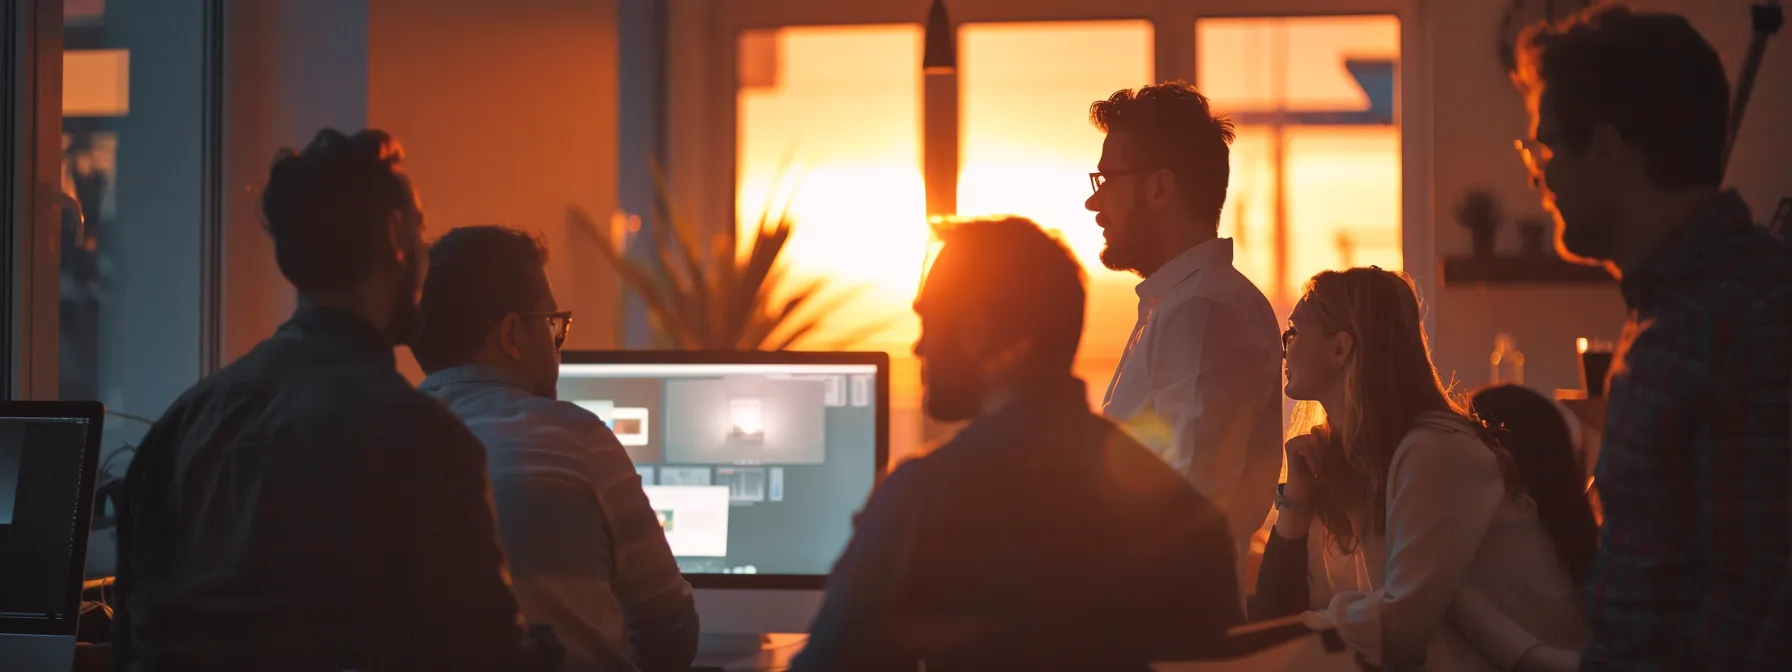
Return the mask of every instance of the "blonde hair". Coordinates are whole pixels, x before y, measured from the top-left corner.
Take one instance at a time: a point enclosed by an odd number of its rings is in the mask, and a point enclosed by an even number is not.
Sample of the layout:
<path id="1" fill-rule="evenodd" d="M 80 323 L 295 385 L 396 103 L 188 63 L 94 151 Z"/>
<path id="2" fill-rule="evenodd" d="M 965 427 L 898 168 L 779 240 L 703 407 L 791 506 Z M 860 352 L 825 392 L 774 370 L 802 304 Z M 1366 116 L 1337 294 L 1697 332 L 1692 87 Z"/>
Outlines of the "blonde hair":
<path id="1" fill-rule="evenodd" d="M 1314 431 L 1322 446 L 1312 466 L 1318 472 L 1314 508 L 1338 552 L 1355 552 L 1364 537 L 1385 533 L 1387 482 L 1394 451 L 1423 413 L 1448 413 L 1475 432 L 1499 458 L 1508 488 L 1516 483 L 1511 457 L 1493 440 L 1486 427 L 1439 378 L 1429 352 L 1416 291 L 1408 275 L 1373 267 L 1321 272 L 1306 283 L 1300 302 L 1322 333 L 1350 333 L 1353 348 L 1344 372 L 1345 401 L 1336 418 L 1327 418 L 1314 402 L 1303 402 L 1296 410 L 1290 432 Z M 1353 523 L 1352 512 L 1368 512 L 1369 519 Z M 1342 425 L 1341 435 L 1332 428 Z"/>

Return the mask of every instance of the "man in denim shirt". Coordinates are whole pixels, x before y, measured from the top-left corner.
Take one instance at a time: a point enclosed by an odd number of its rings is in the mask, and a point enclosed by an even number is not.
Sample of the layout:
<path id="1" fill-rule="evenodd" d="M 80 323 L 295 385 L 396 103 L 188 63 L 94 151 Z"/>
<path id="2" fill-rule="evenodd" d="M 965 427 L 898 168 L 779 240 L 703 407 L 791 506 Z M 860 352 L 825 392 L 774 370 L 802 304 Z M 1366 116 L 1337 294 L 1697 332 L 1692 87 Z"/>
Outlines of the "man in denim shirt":
<path id="1" fill-rule="evenodd" d="M 425 328 L 413 350 L 428 376 L 419 388 L 448 405 L 486 446 L 500 534 L 511 564 L 513 584 L 523 612 L 531 622 L 550 624 L 567 649 L 565 670 L 685 670 L 697 650 L 698 623 L 690 586 L 682 577 L 626 451 L 601 419 L 578 406 L 555 399 L 560 349 L 570 329 L 571 313 L 558 309 L 544 271 L 546 252 L 536 237 L 507 227 L 484 226 L 453 229 L 433 246 L 422 302 Z"/>

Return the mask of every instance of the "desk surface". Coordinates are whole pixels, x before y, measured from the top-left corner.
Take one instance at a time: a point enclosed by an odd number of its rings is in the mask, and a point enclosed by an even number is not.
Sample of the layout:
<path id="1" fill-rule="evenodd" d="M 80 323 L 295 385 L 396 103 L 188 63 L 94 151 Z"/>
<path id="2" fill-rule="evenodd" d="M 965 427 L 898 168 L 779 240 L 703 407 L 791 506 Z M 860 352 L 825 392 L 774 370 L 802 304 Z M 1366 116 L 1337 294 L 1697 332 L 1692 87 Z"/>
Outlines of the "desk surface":
<path id="1" fill-rule="evenodd" d="M 807 634 L 769 634 L 758 636 L 702 636 L 698 655 L 692 666 L 692 670 L 736 672 L 781 672 L 789 667 L 791 661 L 806 643 Z"/>

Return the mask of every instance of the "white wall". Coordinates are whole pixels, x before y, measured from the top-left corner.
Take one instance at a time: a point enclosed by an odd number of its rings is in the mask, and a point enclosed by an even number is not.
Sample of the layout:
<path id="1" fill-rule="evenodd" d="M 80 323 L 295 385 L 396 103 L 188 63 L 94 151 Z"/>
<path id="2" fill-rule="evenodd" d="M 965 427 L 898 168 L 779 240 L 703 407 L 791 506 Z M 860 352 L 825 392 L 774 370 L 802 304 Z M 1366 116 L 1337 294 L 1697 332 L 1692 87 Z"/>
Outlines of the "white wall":
<path id="1" fill-rule="evenodd" d="M 1497 190 L 1512 213 L 1543 212 L 1528 186 L 1511 142 L 1525 133 L 1527 120 L 1520 97 L 1507 81 L 1493 48 L 1507 0 L 1453 0 L 1430 3 L 1431 28 L 1434 216 L 1438 254 L 1459 254 L 1469 250 L 1468 233 L 1450 216 L 1450 207 L 1465 188 L 1482 185 Z M 1527 384 L 1542 391 L 1579 386 L 1573 351 L 1575 337 L 1616 338 L 1625 314 L 1616 285 L 1571 286 L 1443 287 L 1431 301 L 1438 318 L 1433 353 L 1440 370 L 1471 386 L 1487 382 L 1489 373 L 1488 359 L 1496 332 L 1511 332 L 1527 356 Z M 1740 189 L 1759 217 L 1766 218 L 1780 197 L 1792 194 L 1792 130 L 1784 123 L 1792 117 L 1792 46 L 1782 34 L 1769 46 L 1729 172 L 1729 182 Z M 1734 81 L 1749 39 L 1748 1 L 1742 0 L 1646 0 L 1629 3 L 1637 9 L 1683 13 L 1718 49 Z M 1503 232 L 1502 247 L 1516 247 L 1517 233 Z"/>
<path id="2" fill-rule="evenodd" d="M 519 0 L 502 4 L 480 0 L 281 0 L 230 5 L 228 46 L 224 357 L 228 363 L 268 336 L 292 311 L 293 293 L 275 267 L 271 242 L 261 227 L 258 195 L 276 148 L 303 145 L 323 125 L 350 132 L 371 126 L 393 133 L 407 150 L 407 169 L 421 195 L 432 237 L 458 225 L 501 223 L 543 232 L 551 248 L 550 275 L 563 306 L 578 313 L 569 348 L 609 347 L 615 339 L 616 281 L 581 236 L 564 225 L 564 208 L 576 204 L 604 223 L 616 205 L 616 41 L 614 0 Z M 414 380 L 421 374 L 407 355 L 400 366 Z"/>

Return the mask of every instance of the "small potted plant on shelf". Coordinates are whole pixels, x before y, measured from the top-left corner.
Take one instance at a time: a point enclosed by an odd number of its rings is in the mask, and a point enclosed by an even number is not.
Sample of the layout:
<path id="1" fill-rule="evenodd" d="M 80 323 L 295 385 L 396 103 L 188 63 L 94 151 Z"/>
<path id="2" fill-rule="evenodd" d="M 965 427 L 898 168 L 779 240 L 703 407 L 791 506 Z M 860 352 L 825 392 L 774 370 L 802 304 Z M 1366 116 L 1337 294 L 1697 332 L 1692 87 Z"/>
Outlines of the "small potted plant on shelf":
<path id="1" fill-rule="evenodd" d="M 1470 230 L 1472 238 L 1472 249 L 1475 257 L 1484 258 L 1493 256 L 1496 245 L 1498 231 L 1505 219 L 1505 213 L 1497 195 L 1485 188 L 1472 188 L 1465 191 L 1455 207 L 1455 215 L 1459 223 Z"/>
<path id="2" fill-rule="evenodd" d="M 1544 216 L 1532 214 L 1518 218 L 1516 224 L 1521 236 L 1521 253 L 1530 256 L 1544 256 L 1550 252 L 1550 221 Z"/>

